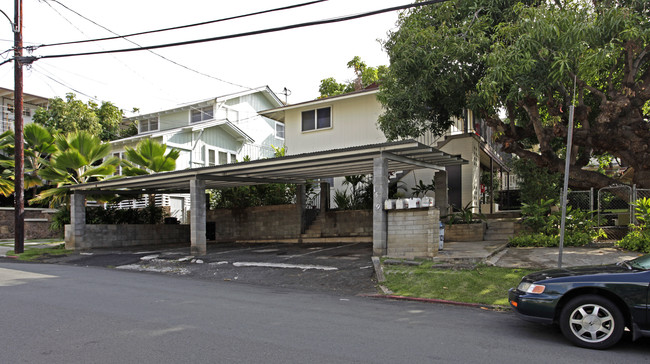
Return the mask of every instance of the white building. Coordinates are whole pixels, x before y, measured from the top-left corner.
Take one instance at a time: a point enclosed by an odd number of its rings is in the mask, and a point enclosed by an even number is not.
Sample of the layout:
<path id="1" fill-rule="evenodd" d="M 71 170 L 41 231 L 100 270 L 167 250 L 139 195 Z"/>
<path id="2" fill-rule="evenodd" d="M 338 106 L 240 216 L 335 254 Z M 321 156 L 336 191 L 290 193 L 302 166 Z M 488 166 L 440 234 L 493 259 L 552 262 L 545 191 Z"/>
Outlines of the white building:
<path id="1" fill-rule="evenodd" d="M 234 163 L 248 158 L 252 160 L 273 157 L 274 153 L 273 147 L 283 147 L 285 143 L 284 123 L 260 115 L 259 111 L 279 107 L 284 105 L 271 89 L 266 86 L 247 91 L 194 102 L 169 109 L 124 119 L 123 124 L 137 123 L 138 134 L 131 137 L 110 141 L 114 156 L 122 158 L 126 147 L 135 148 L 138 142 L 146 138 L 152 138 L 161 143 L 166 144 L 168 149 L 175 148 L 181 152 L 176 164 L 176 170 Z M 162 195 L 157 203 L 163 206 L 171 206 L 172 215 L 183 221 L 190 200 L 184 195 Z M 141 207 L 147 203 L 145 199 L 121 202 L 120 207 Z"/>

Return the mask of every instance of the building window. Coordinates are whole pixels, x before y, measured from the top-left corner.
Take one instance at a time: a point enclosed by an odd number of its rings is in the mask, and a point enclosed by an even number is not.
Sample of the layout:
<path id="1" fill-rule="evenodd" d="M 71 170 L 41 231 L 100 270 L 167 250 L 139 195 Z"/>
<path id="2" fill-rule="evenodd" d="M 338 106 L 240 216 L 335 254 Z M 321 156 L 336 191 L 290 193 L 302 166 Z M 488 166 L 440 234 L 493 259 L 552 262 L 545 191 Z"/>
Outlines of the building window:
<path id="1" fill-rule="evenodd" d="M 117 167 L 116 165 L 116 170 L 114 174 L 112 175 L 122 175 L 123 173 L 121 163 L 118 163 Z M 116 153 L 112 153 L 112 156 L 116 158 L 121 159 L 123 158 L 123 153 L 121 152 L 114 152 Z"/>
<path id="2" fill-rule="evenodd" d="M 191 116 L 190 121 L 193 122 L 197 122 L 209 120 L 214 119 L 214 111 L 213 106 L 209 106 L 207 107 L 199 108 L 195 108 L 191 110 Z"/>
<path id="3" fill-rule="evenodd" d="M 229 153 L 220 151 L 218 155 L 219 157 L 219 165 L 229 164 L 228 163 L 228 154 Z"/>
<path id="4" fill-rule="evenodd" d="M 216 165 L 216 151 L 212 149 L 208 149 L 208 166 L 212 166 Z"/>
<path id="5" fill-rule="evenodd" d="M 302 131 L 308 131 L 324 129 L 331 128 L 332 125 L 331 120 L 331 107 L 327 107 L 314 110 L 308 110 L 302 112 Z"/>
<path id="6" fill-rule="evenodd" d="M 158 130 L 159 126 L 158 125 L 158 120 L 157 116 L 152 118 L 144 119 L 138 121 L 139 127 L 139 132 L 141 133 Z"/>
<path id="7" fill-rule="evenodd" d="M 207 152 L 206 165 L 211 166 L 222 165 L 230 163 L 236 163 L 236 154 L 225 151 L 222 151 L 210 148 L 207 148 Z"/>
<path id="8" fill-rule="evenodd" d="M 275 134 L 276 138 L 283 139 L 285 138 L 285 125 L 282 123 L 275 122 Z"/>

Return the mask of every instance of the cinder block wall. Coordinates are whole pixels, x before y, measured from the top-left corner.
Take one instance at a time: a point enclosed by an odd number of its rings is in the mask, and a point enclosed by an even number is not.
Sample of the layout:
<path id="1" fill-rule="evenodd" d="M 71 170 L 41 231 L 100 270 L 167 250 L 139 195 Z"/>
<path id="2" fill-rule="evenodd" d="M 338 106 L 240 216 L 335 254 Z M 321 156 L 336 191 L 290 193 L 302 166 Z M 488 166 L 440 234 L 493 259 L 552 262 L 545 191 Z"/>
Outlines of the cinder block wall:
<path id="1" fill-rule="evenodd" d="M 52 216 L 57 211 L 53 209 L 31 208 L 25 208 L 25 239 L 42 239 L 57 238 L 60 234 L 49 229 L 49 227 L 52 221 Z M 14 239 L 15 223 L 15 213 L 13 207 L 0 207 L 0 239 Z"/>
<path id="2" fill-rule="evenodd" d="M 227 209 L 211 210 L 207 211 L 206 221 L 215 223 L 216 237 L 216 242 L 228 242 L 246 240 L 273 240 L 298 239 L 300 235 L 300 218 L 298 209 L 296 205 L 275 205 L 273 206 L 266 206 L 254 207 L 243 209 Z"/>
<path id="3" fill-rule="evenodd" d="M 84 234 L 83 241 L 79 246 L 75 246 L 71 239 L 72 230 L 70 225 L 65 225 L 65 235 L 66 249 L 76 249 L 110 248 L 134 246 L 178 244 L 190 244 L 190 226 L 177 224 L 164 225 L 160 224 L 155 225 L 139 224 L 128 225 L 128 224 L 111 225 L 103 224 L 89 224 L 84 226 Z"/>
<path id="4" fill-rule="evenodd" d="M 373 221 L 372 210 L 345 210 L 343 211 L 333 211 L 321 212 L 323 217 L 321 237 L 348 237 L 371 236 L 373 235 Z"/>
<path id="5" fill-rule="evenodd" d="M 439 227 L 440 213 L 437 207 L 400 210 L 388 210 L 387 257 L 412 259 L 415 258 L 429 258 L 437 255 L 439 243 Z"/>

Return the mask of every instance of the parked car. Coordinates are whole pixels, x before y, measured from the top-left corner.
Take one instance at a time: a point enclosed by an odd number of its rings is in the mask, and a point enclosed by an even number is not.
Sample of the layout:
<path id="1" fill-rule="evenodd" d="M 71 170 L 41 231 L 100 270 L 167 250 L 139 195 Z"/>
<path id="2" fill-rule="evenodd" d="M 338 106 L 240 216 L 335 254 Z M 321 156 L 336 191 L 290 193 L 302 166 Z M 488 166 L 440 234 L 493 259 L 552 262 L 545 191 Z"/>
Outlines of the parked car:
<path id="1" fill-rule="evenodd" d="M 563 335 L 575 345 L 595 349 L 605 349 L 617 343 L 621 338 L 626 327 L 631 331 L 633 340 L 643 336 L 650 336 L 650 326 L 648 302 L 650 279 L 650 254 L 612 265 L 592 266 L 544 270 L 524 276 L 518 287 L 509 290 L 509 302 L 513 309 L 523 320 L 548 324 L 559 324 Z"/>

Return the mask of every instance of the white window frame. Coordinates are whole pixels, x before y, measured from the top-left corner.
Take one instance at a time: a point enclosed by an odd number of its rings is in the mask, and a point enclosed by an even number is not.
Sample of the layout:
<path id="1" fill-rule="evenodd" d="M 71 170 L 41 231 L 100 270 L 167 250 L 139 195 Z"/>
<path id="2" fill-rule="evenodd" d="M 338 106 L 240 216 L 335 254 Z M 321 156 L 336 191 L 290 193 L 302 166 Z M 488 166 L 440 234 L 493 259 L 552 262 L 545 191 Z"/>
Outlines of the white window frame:
<path id="1" fill-rule="evenodd" d="M 286 132 L 285 124 L 280 122 L 275 122 L 275 137 L 278 139 L 280 139 L 284 140 L 285 138 L 285 130 Z M 281 127 L 281 132 L 279 132 L 279 128 L 277 127 Z M 280 135 L 281 133 L 281 137 Z"/>
<path id="2" fill-rule="evenodd" d="M 215 119 L 215 115 L 214 104 L 209 106 L 201 107 L 200 108 L 196 107 L 192 108 L 189 112 L 189 124 L 197 123 Z M 193 116 L 198 112 L 200 117 L 199 120 L 193 120 Z"/>
<path id="3" fill-rule="evenodd" d="M 313 109 L 302 110 L 300 113 L 301 117 L 300 119 L 301 123 L 301 132 L 305 133 L 310 132 L 314 132 L 323 130 L 332 129 L 333 123 L 332 106 L 323 106 L 325 107 L 320 107 Z M 318 110 L 329 109 L 329 126 L 318 128 Z M 304 113 L 309 112 L 314 111 L 314 128 L 305 130 L 303 121 Z"/>
<path id="4" fill-rule="evenodd" d="M 226 154 L 226 164 L 236 163 L 236 152 L 234 151 L 209 146 L 205 146 L 204 159 L 204 166 L 211 166 L 224 165 L 219 163 L 220 154 Z M 214 164 L 210 164 L 210 151 L 214 152 Z"/>
<path id="5" fill-rule="evenodd" d="M 113 176 L 119 176 L 123 175 L 122 167 L 121 163 L 118 163 L 115 173 L 114 172 Z M 124 160 L 124 152 L 122 151 L 118 152 L 112 152 L 111 155 L 112 157 L 116 157 L 120 159 L 120 162 L 123 158 Z"/>
<path id="6" fill-rule="evenodd" d="M 138 133 L 146 133 L 160 130 L 160 122 L 158 117 L 157 116 L 155 117 L 151 117 L 144 119 L 138 120 Z M 152 121 L 155 121 L 156 125 L 156 128 L 154 129 L 151 128 Z M 146 123 L 147 127 L 147 130 L 142 130 L 143 123 Z"/>

